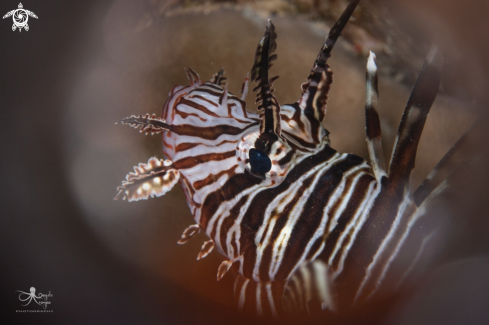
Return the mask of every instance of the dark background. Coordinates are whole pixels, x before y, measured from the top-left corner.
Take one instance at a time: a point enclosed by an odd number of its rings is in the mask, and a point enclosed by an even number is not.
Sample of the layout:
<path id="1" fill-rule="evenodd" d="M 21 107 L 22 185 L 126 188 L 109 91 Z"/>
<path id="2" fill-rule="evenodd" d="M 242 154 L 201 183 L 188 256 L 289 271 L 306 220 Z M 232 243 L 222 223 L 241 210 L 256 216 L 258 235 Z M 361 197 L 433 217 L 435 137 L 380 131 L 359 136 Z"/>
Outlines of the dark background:
<path id="1" fill-rule="evenodd" d="M 0 324 L 107 324 L 227 323 L 249 320 L 233 313 L 224 302 L 209 299 L 168 276 L 163 277 L 115 252 L 86 218 L 87 210 L 83 208 L 73 187 L 70 154 L 84 143 L 68 136 L 76 118 L 66 118 L 66 111 L 73 101 L 80 79 L 94 57 L 103 61 L 108 58 L 103 29 L 112 1 L 44 1 L 23 2 L 24 8 L 35 12 L 40 19 L 29 18 L 30 31 L 11 32 L 11 18 L 2 20 L 0 27 L 0 173 Z M 390 323 L 483 322 L 488 320 L 489 299 L 487 294 L 489 267 L 485 257 L 488 253 L 487 190 L 483 165 L 478 164 L 479 178 L 469 175 L 462 195 L 465 205 L 455 208 L 467 222 L 456 236 L 457 240 L 447 242 L 458 263 L 435 273 L 385 318 Z M 489 8 L 487 1 L 398 0 L 389 3 L 400 16 L 405 8 L 419 15 L 420 19 L 445 22 L 446 33 L 453 36 L 453 46 L 460 49 L 463 61 L 478 63 L 477 89 L 487 89 L 485 82 L 489 76 L 489 22 L 486 18 Z M 41 293 L 52 291 L 51 314 L 14 313 L 20 307 L 16 290 L 28 291 L 32 285 Z M 135 162 L 132 158 L 121 166 L 105 167 L 116 171 L 108 175 L 94 171 L 98 178 L 107 177 L 108 181 L 93 190 L 105 200 L 110 200 L 114 192 L 104 193 L 119 184 L 113 178 L 121 179 Z M 489 92 L 474 91 L 470 101 L 483 111 L 489 102 Z M 182 228 L 174 218 L 160 223 L 175 235 L 167 241 L 175 243 Z M 213 277 L 208 277 L 209 287 L 216 286 L 218 293 L 228 289 L 233 280 L 216 284 Z M 110 132 L 127 132 L 111 129 L 115 120 L 124 116 L 126 111 L 103 120 Z M 2 15 L 18 6 L 16 1 L 3 1 L 0 5 Z M 173 257 L 161 264 L 161 268 L 172 268 L 177 258 Z M 128 236 L 127 246 L 138 245 L 137 237 Z M 479 150 L 487 152 L 487 143 L 481 140 Z M 169 89 L 164 83 L 161 97 L 159 103 Z M 219 258 L 209 261 L 216 270 Z M 142 205 L 129 208 L 135 215 Z M 146 209 L 162 207 L 152 202 Z M 191 254 L 196 254 L 200 244 L 196 243 Z M 153 154 L 158 147 L 150 144 Z M 374 6 L 383 4 L 372 0 Z M 148 159 L 144 155 L 134 159 Z M 362 319 L 367 323 L 376 319 Z"/>
<path id="2" fill-rule="evenodd" d="M 67 181 L 66 168 L 63 164 L 63 112 L 75 85 L 80 65 L 103 46 L 101 25 L 112 1 L 32 1 L 24 4 L 24 8 L 33 11 L 40 19 L 30 19 L 30 31 L 19 34 L 11 31 L 11 21 L 2 21 L 0 77 L 1 105 L 1 169 L 5 177 L 2 182 L 0 239 L 1 253 L 0 307 L 2 324 L 14 323 L 25 324 L 41 323 L 62 324 L 98 324 L 109 323 L 124 324 L 177 323 L 189 323 L 208 318 L 210 306 L 204 299 L 197 302 L 193 295 L 168 282 L 148 278 L 132 266 L 115 257 L 91 232 L 81 215 Z M 52 304 L 53 314 L 16 314 L 15 310 L 20 308 L 15 290 L 27 291 L 31 285 L 37 287 L 37 291 L 45 293 L 49 290 L 53 293 Z M 7 12 L 17 7 L 18 3 L 11 1 L 1 3 L 2 12 Z"/>

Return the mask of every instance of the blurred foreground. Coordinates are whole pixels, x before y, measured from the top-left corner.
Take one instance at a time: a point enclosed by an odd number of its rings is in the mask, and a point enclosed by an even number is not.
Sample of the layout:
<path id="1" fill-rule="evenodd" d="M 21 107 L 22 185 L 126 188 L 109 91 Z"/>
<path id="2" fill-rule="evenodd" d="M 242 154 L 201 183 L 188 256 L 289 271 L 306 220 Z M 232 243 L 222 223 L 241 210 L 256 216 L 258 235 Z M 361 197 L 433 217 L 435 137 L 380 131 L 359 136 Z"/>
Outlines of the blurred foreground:
<path id="1" fill-rule="evenodd" d="M 251 67 L 256 45 L 262 35 L 266 18 L 271 17 L 278 33 L 278 59 L 271 72 L 281 76 L 275 85 L 279 103 L 295 102 L 300 94 L 300 84 L 304 81 L 327 32 L 330 16 L 311 16 L 322 1 L 246 1 L 221 4 L 150 0 L 146 1 L 97 1 L 67 3 L 52 1 L 29 4 L 29 8 L 40 17 L 26 34 L 12 33 L 6 21 L 0 33 L 4 45 L 0 65 L 3 119 L 0 123 L 3 180 L 0 225 L 0 257 L 2 263 L 0 289 L 0 323 L 118 324 L 250 322 L 253 318 L 236 314 L 232 297 L 232 275 L 216 283 L 216 274 L 221 258 L 216 251 L 200 262 L 195 259 L 205 236 L 200 235 L 182 247 L 175 244 L 184 228 L 193 222 L 179 186 L 161 198 L 135 203 L 112 201 L 116 187 L 133 166 L 153 155 L 162 158 L 160 137 L 146 138 L 131 129 L 113 123 L 131 114 L 158 113 L 173 85 L 188 83 L 182 67 L 190 66 L 205 80 L 224 66 L 231 93 L 238 93 L 245 75 Z M 390 152 L 412 80 L 408 73 L 419 73 L 428 36 L 441 29 L 452 46 L 440 94 L 429 116 L 419 148 L 415 181 L 418 185 L 460 136 L 486 111 L 489 103 L 489 43 L 485 34 L 489 27 L 485 18 L 489 5 L 479 1 L 399 0 L 387 3 L 369 0 L 361 10 L 380 22 L 362 30 L 360 17 L 334 51 L 330 62 L 336 80 L 331 90 L 325 126 L 331 133 L 332 148 L 367 157 L 364 129 L 364 82 L 366 55 L 371 48 L 380 53 L 378 63 L 385 72 L 380 77 L 380 110 L 385 151 Z M 480 323 L 489 322 L 489 256 L 486 155 L 463 170 L 455 180 L 454 188 L 440 210 L 449 219 L 448 236 L 439 257 L 441 267 L 428 275 L 419 286 L 387 303 L 331 321 L 374 323 Z M 15 290 L 27 291 L 33 285 L 41 292 L 52 291 L 52 314 L 16 314 L 20 306 Z M 379 27 L 390 24 L 410 37 L 408 46 L 398 40 L 388 43 L 389 33 L 378 34 Z M 474 151 L 487 154 L 486 134 L 481 131 Z M 428 28 L 425 34 L 404 29 L 419 22 Z M 419 51 L 402 51 L 402 45 L 410 48 L 419 44 Z M 331 11 L 344 2 L 328 1 Z M 252 95 L 246 99 L 250 110 L 254 110 Z M 1 4 L 6 13 L 12 5 Z M 327 24 L 310 21 L 319 18 Z M 383 15 L 390 15 L 382 26 Z M 402 54 L 402 61 L 391 59 Z"/>

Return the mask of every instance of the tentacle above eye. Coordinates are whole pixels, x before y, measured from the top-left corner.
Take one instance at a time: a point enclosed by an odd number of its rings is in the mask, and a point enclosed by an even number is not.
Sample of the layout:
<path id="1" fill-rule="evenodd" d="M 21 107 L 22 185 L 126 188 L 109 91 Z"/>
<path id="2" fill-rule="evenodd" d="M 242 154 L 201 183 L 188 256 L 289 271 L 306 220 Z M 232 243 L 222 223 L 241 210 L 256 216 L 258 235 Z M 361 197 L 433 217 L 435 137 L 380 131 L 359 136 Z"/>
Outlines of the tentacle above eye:
<path id="1" fill-rule="evenodd" d="M 113 198 L 116 200 L 121 199 L 131 201 L 145 200 L 151 197 L 157 196 L 158 197 L 162 196 L 167 192 L 172 189 L 174 185 L 178 182 L 180 175 L 179 171 L 175 168 L 170 160 L 159 160 L 154 157 L 149 159 L 147 164 L 141 163 L 137 166 L 134 167 L 134 172 L 130 172 L 122 183 L 122 185 L 117 188 L 118 194 Z"/>
<path id="2" fill-rule="evenodd" d="M 258 109 L 261 118 L 260 131 L 262 133 L 274 133 L 279 136 L 281 132 L 280 123 L 280 107 L 273 93 L 272 84 L 278 77 L 269 78 L 268 71 L 273 64 L 271 62 L 277 59 L 277 55 L 273 54 L 277 48 L 276 41 L 277 36 L 274 25 L 268 19 L 265 33 L 257 47 L 254 64 L 251 73 L 251 80 L 259 84 L 252 91 L 258 91 L 256 99 L 256 104 L 258 104 Z"/>
<path id="3" fill-rule="evenodd" d="M 171 130 L 171 125 L 167 124 L 165 120 L 153 114 L 152 115 L 146 114 L 145 116 L 141 115 L 137 116 L 133 115 L 122 120 L 121 119 L 121 124 L 128 125 L 135 128 L 140 128 L 140 133 L 152 134 L 158 134 L 164 131 Z"/>

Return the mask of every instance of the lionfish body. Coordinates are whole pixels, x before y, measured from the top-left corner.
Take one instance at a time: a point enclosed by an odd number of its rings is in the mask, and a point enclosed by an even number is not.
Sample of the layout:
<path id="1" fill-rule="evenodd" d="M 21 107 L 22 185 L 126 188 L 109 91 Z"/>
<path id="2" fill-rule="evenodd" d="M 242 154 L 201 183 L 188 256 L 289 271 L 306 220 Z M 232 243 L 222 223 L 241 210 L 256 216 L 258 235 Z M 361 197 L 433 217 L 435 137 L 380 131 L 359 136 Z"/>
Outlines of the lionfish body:
<path id="1" fill-rule="evenodd" d="M 331 310 L 343 310 L 399 285 L 415 264 L 423 247 L 430 238 L 433 229 L 421 229 L 418 224 L 431 197 L 443 189 L 444 183 L 432 184 L 427 180 L 413 196 L 411 181 L 417 145 L 429 109 L 436 96 L 442 60 L 435 49 L 430 52 L 406 108 L 388 170 L 385 169 L 377 107 L 377 80 L 375 56 L 371 54 L 367 67 L 366 123 L 370 164 L 358 156 L 340 153 L 330 147 L 328 132 L 321 124 L 326 112 L 327 95 L 332 81 L 332 73 L 326 62 L 335 42 L 358 2 L 353 0 L 330 33 L 315 62 L 298 102 L 290 105 L 279 105 L 273 94 L 272 86 L 275 79 L 268 76 L 271 61 L 275 60 L 276 36 L 273 25 L 269 20 L 265 34 L 258 46 L 250 80 L 256 82 L 258 114 L 247 112 L 244 100 L 248 87 L 248 76 L 244 83 L 241 97 L 233 96 L 223 84 L 223 71 L 213 76 L 211 81 L 203 83 L 194 71 L 186 70 L 192 85 L 174 87 L 164 106 L 162 116 L 131 116 L 121 122 L 140 128 L 142 132 L 163 134 L 163 151 L 168 160 L 150 159 L 147 164 L 140 164 L 124 181 L 116 198 L 136 200 L 163 195 L 179 181 L 196 223 L 185 230 L 179 243 L 184 243 L 202 229 L 210 239 L 203 246 L 198 259 L 205 257 L 215 247 L 226 258 L 218 270 L 218 280 L 232 267 L 237 273 L 235 292 L 240 307 L 274 315 L 293 310 L 307 310 L 315 302 Z"/>

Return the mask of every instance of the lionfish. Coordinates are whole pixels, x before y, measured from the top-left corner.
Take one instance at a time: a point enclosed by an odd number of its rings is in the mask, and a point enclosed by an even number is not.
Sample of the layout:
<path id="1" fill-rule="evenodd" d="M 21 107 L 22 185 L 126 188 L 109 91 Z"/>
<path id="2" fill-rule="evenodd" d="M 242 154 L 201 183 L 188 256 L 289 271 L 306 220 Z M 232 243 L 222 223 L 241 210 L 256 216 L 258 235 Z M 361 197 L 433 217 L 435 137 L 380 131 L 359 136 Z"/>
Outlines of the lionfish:
<path id="1" fill-rule="evenodd" d="M 418 143 L 430 108 L 437 94 L 444 59 L 435 46 L 431 48 L 405 108 L 388 168 L 385 166 L 378 109 L 377 68 L 373 52 L 368 58 L 366 77 L 366 134 L 370 163 L 356 155 L 338 152 L 330 147 L 329 132 L 321 125 L 326 113 L 327 99 L 333 76 L 327 61 L 337 39 L 360 0 L 353 0 L 330 31 L 302 88 L 302 94 L 296 103 L 281 106 L 274 95 L 273 83 L 278 77 L 269 77 L 269 70 L 277 57 L 275 53 L 277 36 L 273 23 L 268 19 L 265 33 L 258 45 L 250 76 L 246 77 L 239 97 L 228 92 L 222 70 L 215 74 L 210 81 L 204 83 L 192 69 L 185 69 L 191 85 L 173 87 L 164 105 L 161 117 L 149 114 L 129 117 L 120 121 L 147 133 L 162 134 L 165 160 L 154 158 L 135 167 L 122 183 L 115 198 L 135 201 L 163 195 L 179 181 L 196 224 L 185 229 L 178 243 L 182 245 L 201 230 L 210 238 L 203 245 L 197 259 L 205 258 L 215 247 L 226 258 L 218 268 L 217 279 L 221 279 L 231 268 L 236 272 L 235 293 L 239 307 L 261 314 L 277 316 L 290 311 L 306 311 L 317 307 L 334 311 L 344 311 L 379 295 L 391 292 L 409 275 L 426 243 L 434 232 L 433 228 L 420 226 L 430 201 L 446 187 L 446 182 L 438 178 L 446 157 L 414 192 L 412 180 Z M 258 114 L 248 112 L 244 101 L 250 80 L 256 83 Z"/>

